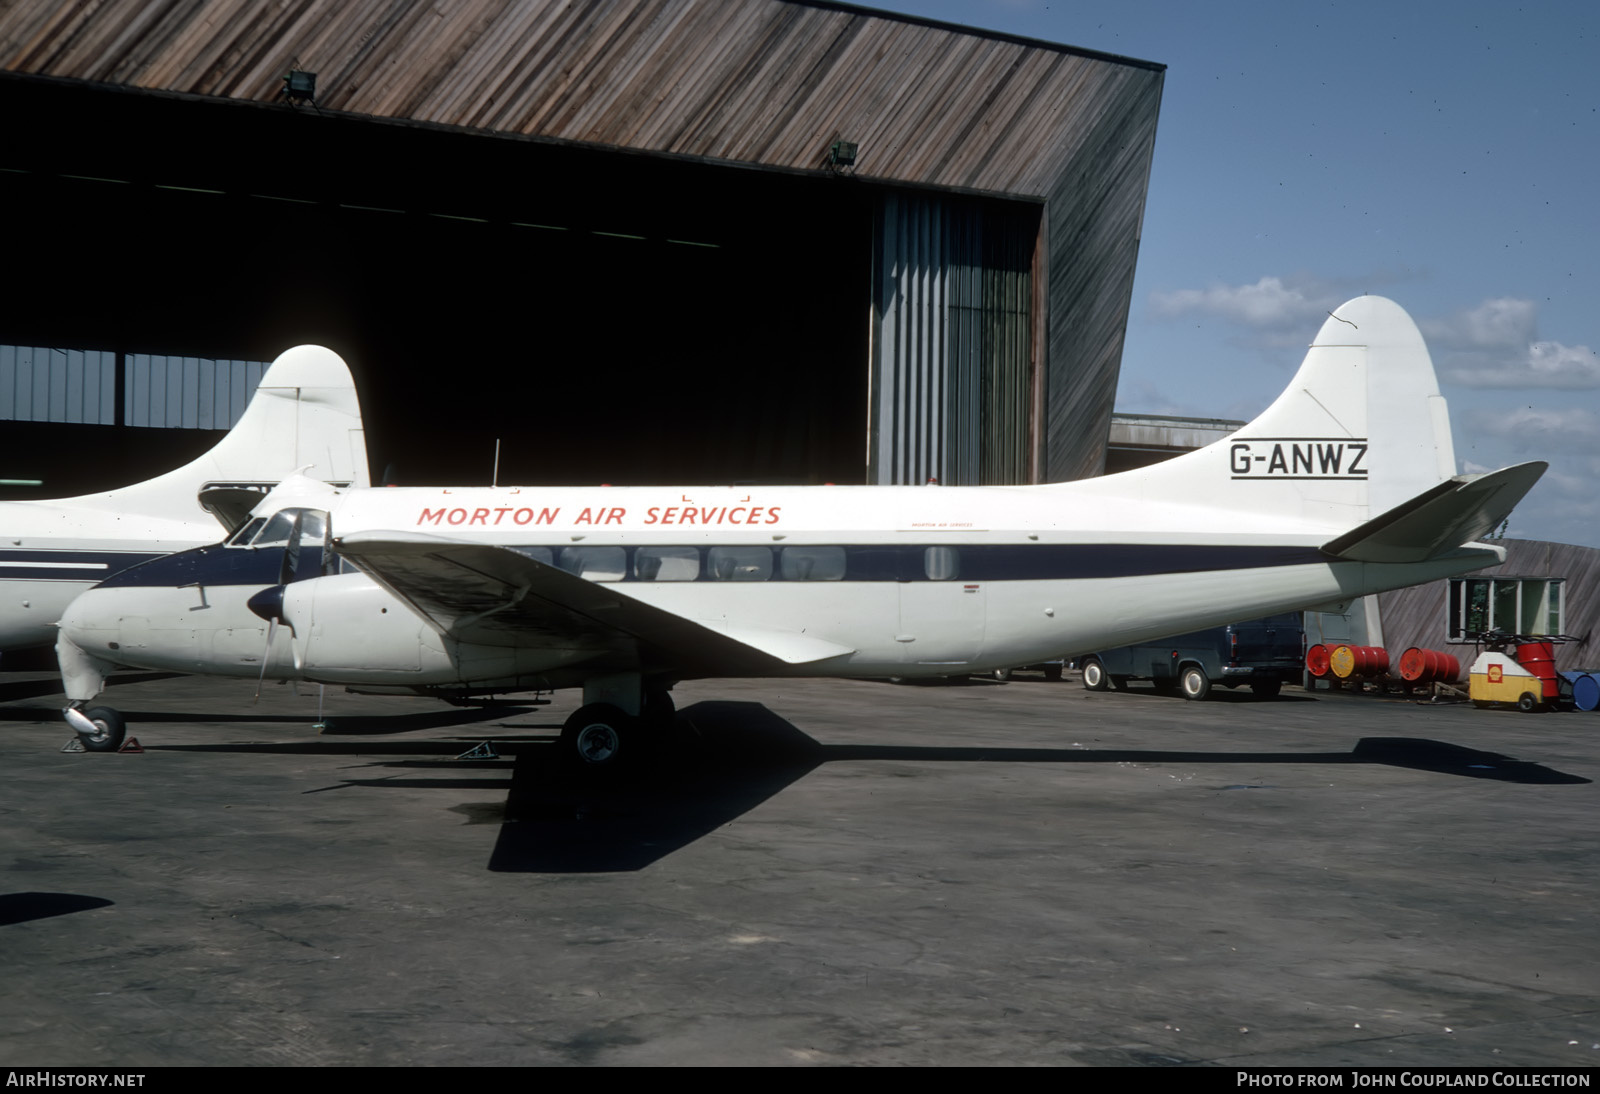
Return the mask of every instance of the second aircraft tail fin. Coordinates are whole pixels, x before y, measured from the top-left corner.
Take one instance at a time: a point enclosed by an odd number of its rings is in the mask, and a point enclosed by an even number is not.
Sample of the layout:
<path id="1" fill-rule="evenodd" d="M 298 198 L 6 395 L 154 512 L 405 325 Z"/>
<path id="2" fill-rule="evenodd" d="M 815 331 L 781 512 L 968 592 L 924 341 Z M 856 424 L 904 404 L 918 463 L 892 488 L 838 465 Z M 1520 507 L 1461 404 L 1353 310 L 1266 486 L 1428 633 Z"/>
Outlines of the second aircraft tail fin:
<path id="1" fill-rule="evenodd" d="M 197 516 L 201 504 L 229 528 L 275 484 L 302 468 L 309 477 L 341 485 L 369 486 L 370 482 L 361 411 L 351 371 L 339 355 L 324 347 L 307 345 L 284 351 L 267 369 L 241 418 L 214 447 L 190 463 L 145 482 L 74 501 L 184 519 Z"/>

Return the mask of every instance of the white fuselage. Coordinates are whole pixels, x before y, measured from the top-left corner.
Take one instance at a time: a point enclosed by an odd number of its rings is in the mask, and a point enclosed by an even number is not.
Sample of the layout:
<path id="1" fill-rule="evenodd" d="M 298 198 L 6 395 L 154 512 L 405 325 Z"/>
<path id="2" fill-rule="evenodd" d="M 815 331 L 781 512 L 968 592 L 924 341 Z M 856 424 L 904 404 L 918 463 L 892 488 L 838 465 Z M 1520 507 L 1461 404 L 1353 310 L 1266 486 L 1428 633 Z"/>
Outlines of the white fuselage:
<path id="1" fill-rule="evenodd" d="M 838 655 L 772 671 L 800 675 L 879 676 L 951 675 L 1058 657 L 1374 592 L 1482 565 L 1493 558 L 1489 549 L 1467 549 L 1421 566 L 1328 561 L 1316 550 L 1335 529 L 1303 520 L 1185 505 L 1155 505 L 1108 493 L 1095 481 L 1057 486 L 978 488 L 910 487 L 493 488 L 352 490 L 329 503 L 332 537 L 386 529 L 552 554 L 540 558 L 688 620 L 733 633 L 801 635 L 838 646 Z M 64 632 L 89 654 L 141 667 L 259 675 L 300 678 L 330 683 L 435 686 L 559 686 L 588 671 L 673 671 L 669 650 L 641 654 L 608 642 L 539 640 L 479 646 L 453 641 L 365 575 L 352 573 L 294 581 L 284 591 L 285 618 L 267 649 L 268 626 L 245 603 L 272 580 L 272 549 L 214 546 L 193 572 L 96 589 L 74 605 Z M 645 567 L 645 559 L 695 547 L 694 568 Z M 257 566 L 219 565 L 229 553 L 264 551 L 268 557 Z M 588 563 L 561 563 L 563 549 L 590 551 Z"/>

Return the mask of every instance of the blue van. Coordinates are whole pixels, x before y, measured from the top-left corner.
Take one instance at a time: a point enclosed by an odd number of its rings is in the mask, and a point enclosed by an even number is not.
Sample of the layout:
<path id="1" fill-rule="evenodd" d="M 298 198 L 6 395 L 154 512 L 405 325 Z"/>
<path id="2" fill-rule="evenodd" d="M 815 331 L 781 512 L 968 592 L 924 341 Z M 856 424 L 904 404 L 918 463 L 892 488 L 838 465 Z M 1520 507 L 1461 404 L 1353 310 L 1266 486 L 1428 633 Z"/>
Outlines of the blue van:
<path id="1" fill-rule="evenodd" d="M 1277 697 L 1284 683 L 1301 680 L 1305 642 L 1302 614 L 1293 612 L 1090 654 L 1078 659 L 1084 686 L 1091 690 L 1124 689 L 1130 679 L 1151 679 L 1159 690 L 1176 690 L 1188 700 L 1206 699 L 1215 683 L 1232 688 L 1248 684 L 1259 698 Z"/>

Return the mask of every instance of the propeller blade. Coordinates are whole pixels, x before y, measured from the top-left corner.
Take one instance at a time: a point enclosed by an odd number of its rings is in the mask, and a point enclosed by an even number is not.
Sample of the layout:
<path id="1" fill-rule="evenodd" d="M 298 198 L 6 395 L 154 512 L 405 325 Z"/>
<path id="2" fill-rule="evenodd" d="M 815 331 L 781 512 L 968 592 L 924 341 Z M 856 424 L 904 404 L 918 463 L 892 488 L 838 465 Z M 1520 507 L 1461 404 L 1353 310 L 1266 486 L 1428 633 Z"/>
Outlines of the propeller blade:
<path id="1" fill-rule="evenodd" d="M 272 648 L 278 621 L 276 617 L 263 617 L 268 619 L 268 625 L 265 648 L 262 657 L 260 674 L 258 678 L 258 685 L 252 702 L 258 704 Z M 279 600 L 281 606 L 281 587 L 279 587 L 280 596 Z M 252 610 L 254 610 L 253 604 L 254 596 L 252 602 Z"/>

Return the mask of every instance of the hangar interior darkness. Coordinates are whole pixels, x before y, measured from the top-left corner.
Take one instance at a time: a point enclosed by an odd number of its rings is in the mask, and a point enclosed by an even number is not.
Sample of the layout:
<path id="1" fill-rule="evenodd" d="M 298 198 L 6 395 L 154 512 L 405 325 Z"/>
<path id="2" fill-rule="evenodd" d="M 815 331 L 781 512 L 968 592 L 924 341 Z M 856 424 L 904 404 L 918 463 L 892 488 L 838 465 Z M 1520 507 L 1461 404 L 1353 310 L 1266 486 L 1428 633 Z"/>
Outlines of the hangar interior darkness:
<path id="1" fill-rule="evenodd" d="M 10 290 L 0 316 L 0 343 L 265 361 L 305 341 L 330 345 L 350 362 L 363 400 L 373 473 L 407 485 L 488 483 L 499 437 L 501 483 L 864 482 L 867 469 L 869 314 L 874 192 L 850 177 L 821 178 L 324 115 L 307 106 L 239 105 L 10 77 L 0 80 L 0 104 L 12 131 L 0 173 L 0 197 L 12 211 Z M 44 487 L 6 495 L 56 498 L 146 478 L 211 445 L 216 432 L 9 422 L 4 477 L 44 479 Z"/>

